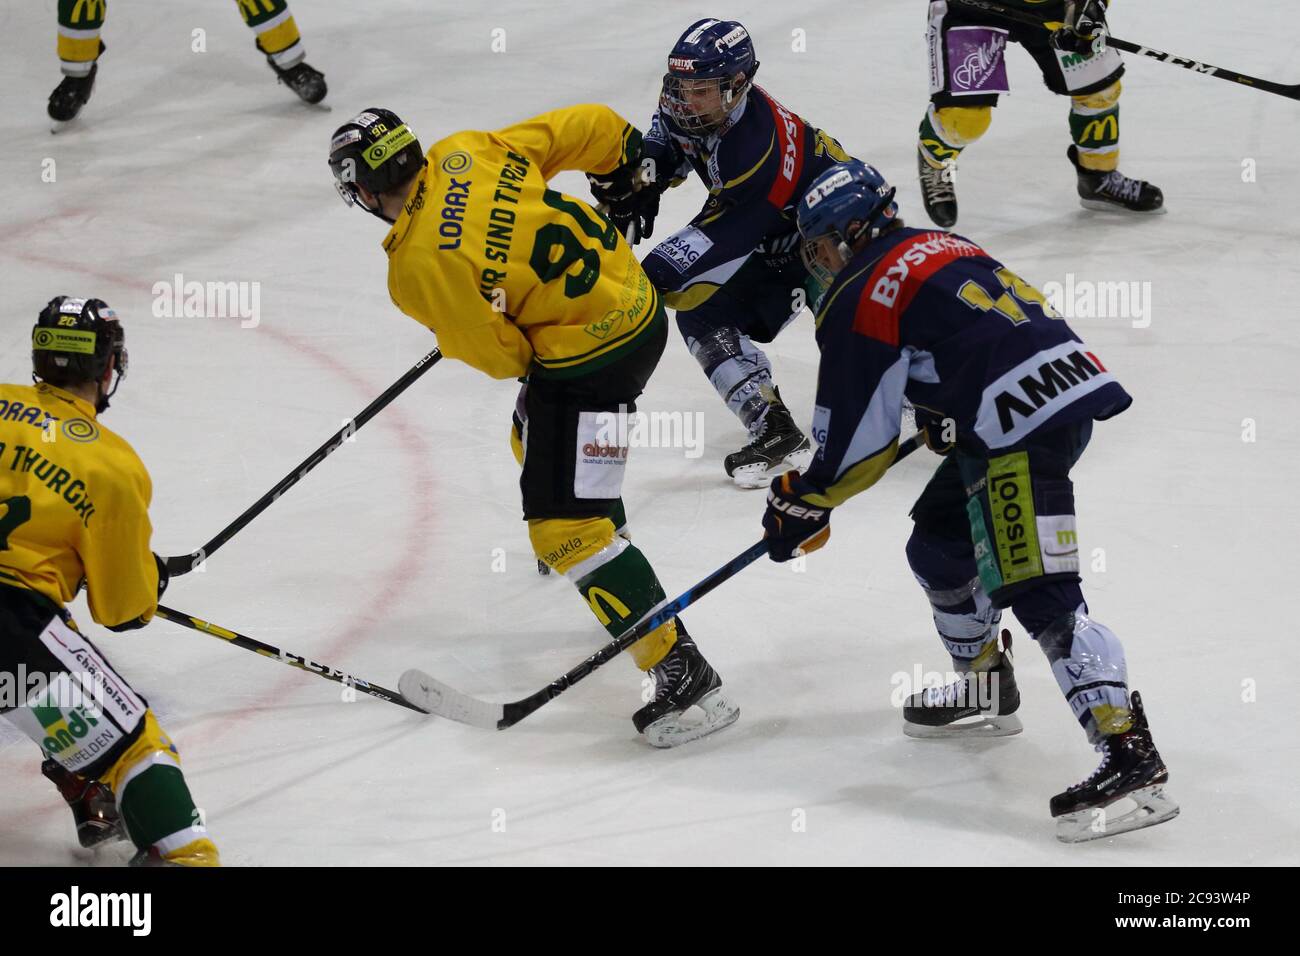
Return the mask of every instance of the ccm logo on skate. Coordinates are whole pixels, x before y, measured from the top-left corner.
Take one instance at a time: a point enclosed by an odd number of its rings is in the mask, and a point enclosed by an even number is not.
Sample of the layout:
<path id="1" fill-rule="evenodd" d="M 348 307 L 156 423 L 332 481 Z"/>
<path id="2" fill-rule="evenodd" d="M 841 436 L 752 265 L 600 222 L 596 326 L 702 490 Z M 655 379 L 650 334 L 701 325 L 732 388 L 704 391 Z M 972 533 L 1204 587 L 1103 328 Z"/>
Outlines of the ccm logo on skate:
<path id="1" fill-rule="evenodd" d="M 815 509 L 790 502 L 778 497 L 774 492 L 769 491 L 768 500 L 769 505 L 774 509 L 793 518 L 800 518 L 819 519 L 825 515 L 825 509 Z"/>
<path id="2" fill-rule="evenodd" d="M 133 936 L 148 936 L 151 931 L 151 893 L 81 893 L 78 885 L 73 885 L 68 893 L 56 893 L 51 898 L 50 925 L 54 927 L 129 927 Z"/>

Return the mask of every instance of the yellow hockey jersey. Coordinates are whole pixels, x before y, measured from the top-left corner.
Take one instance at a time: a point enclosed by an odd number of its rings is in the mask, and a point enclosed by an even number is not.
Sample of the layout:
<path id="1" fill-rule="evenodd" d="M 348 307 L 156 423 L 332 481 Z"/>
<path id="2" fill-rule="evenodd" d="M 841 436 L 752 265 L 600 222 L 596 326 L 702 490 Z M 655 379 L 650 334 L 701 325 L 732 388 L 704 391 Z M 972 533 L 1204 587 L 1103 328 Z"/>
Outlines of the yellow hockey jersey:
<path id="1" fill-rule="evenodd" d="M 83 577 L 86 581 L 91 614 L 95 621 L 110 628 L 139 618 L 148 621 L 157 609 L 158 569 L 150 549 L 151 527 L 148 513 L 152 481 L 130 444 L 97 422 L 92 405 L 60 388 L 43 383 L 35 385 L 0 385 L 0 583 L 33 590 L 62 606 L 73 600 Z"/>
<path id="2" fill-rule="evenodd" d="M 640 134 L 613 110 L 594 104 L 556 110 L 495 132 L 465 131 L 435 143 L 402 212 L 383 244 L 389 256 L 389 292 L 399 309 L 436 332 L 441 351 L 497 378 L 516 378 L 530 373 L 561 377 L 580 375 L 627 352 L 661 316 L 657 295 L 626 241 L 609 221 L 582 201 L 548 188 L 547 180 L 564 169 L 606 174 L 623 164 L 637 151 Z"/>

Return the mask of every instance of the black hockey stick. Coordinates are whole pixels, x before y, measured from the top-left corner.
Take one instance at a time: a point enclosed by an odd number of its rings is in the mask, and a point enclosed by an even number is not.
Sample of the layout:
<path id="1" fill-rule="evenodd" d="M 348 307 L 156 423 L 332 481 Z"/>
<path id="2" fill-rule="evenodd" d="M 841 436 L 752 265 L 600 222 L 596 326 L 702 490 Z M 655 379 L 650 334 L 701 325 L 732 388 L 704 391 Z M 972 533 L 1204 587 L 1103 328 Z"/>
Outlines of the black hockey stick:
<path id="1" fill-rule="evenodd" d="M 157 609 L 157 616 L 181 625 L 222 639 L 232 644 L 335 682 L 347 685 L 369 695 L 421 713 L 428 713 L 406 699 L 399 693 L 350 675 L 328 665 L 319 663 L 192 616 L 160 605 Z"/>
<path id="2" fill-rule="evenodd" d="M 351 437 L 358 430 L 442 358 L 442 353 L 436 348 L 427 354 L 390 387 L 347 423 L 298 466 L 225 528 L 199 549 L 189 554 L 167 557 L 165 563 L 170 576 L 174 577 L 192 571 L 223 545 Z"/>
<path id="3" fill-rule="evenodd" d="M 407 670 L 398 681 L 403 696 L 423 710 L 449 719 L 486 729 L 504 730 L 521 721 L 713 590 L 767 553 L 766 541 L 760 540 L 669 603 L 660 606 L 635 626 L 572 669 L 532 695 L 516 701 L 503 704 L 487 702 L 463 693 L 418 669 Z M 925 442 L 919 432 L 902 443 L 891 466 L 909 455 Z"/>
<path id="4" fill-rule="evenodd" d="M 1107 46 L 1123 51 L 1150 58 L 1199 73 L 1238 83 L 1292 99 L 1300 99 L 1300 84 L 1288 85 L 1253 77 L 1220 67 L 1182 57 L 1115 37 L 1106 34 L 1104 40 Z M 962 6 L 979 9 L 1002 18 L 1032 25 L 1043 26 L 1045 21 L 1027 12 L 1007 8 L 988 0 L 955 0 Z"/>

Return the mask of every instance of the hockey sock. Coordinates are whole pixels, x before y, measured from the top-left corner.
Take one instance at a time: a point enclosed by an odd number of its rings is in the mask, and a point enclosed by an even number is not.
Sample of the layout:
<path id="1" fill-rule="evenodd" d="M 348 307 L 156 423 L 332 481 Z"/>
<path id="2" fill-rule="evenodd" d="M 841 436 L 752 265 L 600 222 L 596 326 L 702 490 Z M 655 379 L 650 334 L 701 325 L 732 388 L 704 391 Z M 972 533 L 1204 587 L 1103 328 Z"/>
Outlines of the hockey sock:
<path id="1" fill-rule="evenodd" d="M 934 622 L 941 640 L 952 658 L 955 669 L 960 672 L 988 670 L 999 662 L 997 639 L 1001 611 L 993 606 L 976 573 L 972 547 L 969 541 L 951 541 L 915 527 L 906 548 L 909 565 L 931 604 Z"/>
<path id="2" fill-rule="evenodd" d="M 1098 742 L 1102 736 L 1127 731 L 1132 723 L 1129 707 L 1126 664 L 1122 645 L 1110 629 L 1090 618 L 1078 584 L 1053 582 L 1033 589 L 1018 597 L 1012 604 L 1013 612 L 1046 654 L 1057 682 L 1077 719 L 1093 743 Z"/>
<path id="3" fill-rule="evenodd" d="M 769 400 L 764 394 L 764 386 L 772 387 L 771 365 L 765 354 L 745 335 L 734 328 L 695 329 L 686 314 L 679 314 L 678 323 L 690 351 L 721 398 L 752 434 L 756 432 L 769 406 Z"/>
<path id="4" fill-rule="evenodd" d="M 154 848 L 164 860 L 191 866 L 219 866 L 218 850 L 208 837 L 202 815 L 196 808 L 181 770 L 177 750 L 149 709 L 145 715 L 142 733 L 101 779 L 113 789 L 130 839 L 142 852 Z"/>
<path id="5" fill-rule="evenodd" d="M 246 24 L 254 31 L 258 47 L 272 59 L 276 66 L 283 70 L 293 67 L 305 58 L 305 51 L 298 29 L 285 0 L 235 0 Z"/>
<path id="6" fill-rule="evenodd" d="M 1119 99 L 1122 87 L 1119 80 L 1109 87 L 1095 94 L 1073 97 L 1069 121 L 1072 139 L 1077 148 L 1079 164 L 1086 169 L 1102 172 L 1115 171 L 1119 166 Z"/>
<path id="7" fill-rule="evenodd" d="M 83 0 L 58 0 L 58 25 L 57 48 L 63 74 L 68 76 L 83 77 L 88 75 L 100 52 L 100 32 L 106 16 L 106 2 L 88 3 Z"/>
<path id="8" fill-rule="evenodd" d="M 614 526 L 609 518 L 584 519 L 534 519 L 529 521 L 530 533 L 536 554 L 548 565 L 570 579 L 611 638 L 621 635 L 665 599 L 666 595 L 649 563 L 642 553 L 625 538 L 614 533 Z M 677 641 L 676 621 L 669 621 L 628 648 L 638 668 L 648 670 L 660 662 Z"/>

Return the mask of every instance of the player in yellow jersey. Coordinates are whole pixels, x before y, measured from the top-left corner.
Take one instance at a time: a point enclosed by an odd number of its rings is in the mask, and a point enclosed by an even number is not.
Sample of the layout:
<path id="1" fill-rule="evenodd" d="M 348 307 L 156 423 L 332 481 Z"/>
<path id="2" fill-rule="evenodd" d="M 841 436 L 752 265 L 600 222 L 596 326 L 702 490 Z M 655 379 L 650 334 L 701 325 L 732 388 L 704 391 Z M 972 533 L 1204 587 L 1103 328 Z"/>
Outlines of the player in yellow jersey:
<path id="1" fill-rule="evenodd" d="M 58 0 L 58 32 L 57 47 L 63 79 L 49 97 L 48 114 L 59 125 L 76 117 L 91 95 L 96 77 L 98 60 L 106 48 L 100 38 L 107 11 L 107 0 Z M 279 79 L 304 101 L 313 104 L 323 100 L 327 92 L 324 76 L 305 62 L 305 52 L 297 26 L 285 0 L 234 0 L 242 17 L 255 36 L 255 44 Z"/>
<path id="2" fill-rule="evenodd" d="M 389 258 L 389 293 L 399 309 L 436 332 L 442 352 L 498 379 L 524 379 L 511 444 L 522 467 L 523 514 L 537 558 L 571 580 L 610 635 L 619 636 L 666 597 L 652 567 L 625 535 L 621 490 L 627 459 L 627 418 L 663 352 L 668 330 L 663 306 L 629 246 L 610 221 L 582 201 L 548 188 L 549 178 L 568 169 L 632 184 L 640 167 L 641 134 L 605 106 L 581 105 L 550 112 L 495 132 L 467 131 L 448 136 L 424 153 L 413 131 L 390 110 L 365 110 L 334 132 L 329 162 L 343 197 L 392 225 L 382 245 Z M 655 746 L 675 746 L 729 725 L 740 715 L 679 619 L 675 618 L 629 648 L 636 665 L 655 676 L 656 697 L 634 714 L 634 726 Z"/>
<path id="3" fill-rule="evenodd" d="M 46 758 L 42 768 L 72 807 L 80 840 L 85 847 L 125 834 L 139 850 L 133 864 L 218 865 L 218 853 L 189 794 L 175 747 L 147 705 L 78 628 L 65 607 L 84 584 L 93 620 L 117 632 L 145 626 L 152 618 L 167 581 L 165 564 L 150 551 L 150 477 L 132 447 L 97 421 L 126 369 L 124 334 L 116 315 L 102 300 L 56 297 L 45 306 L 32 333 L 35 385 L 0 385 L 0 712 L 38 744 Z"/>

